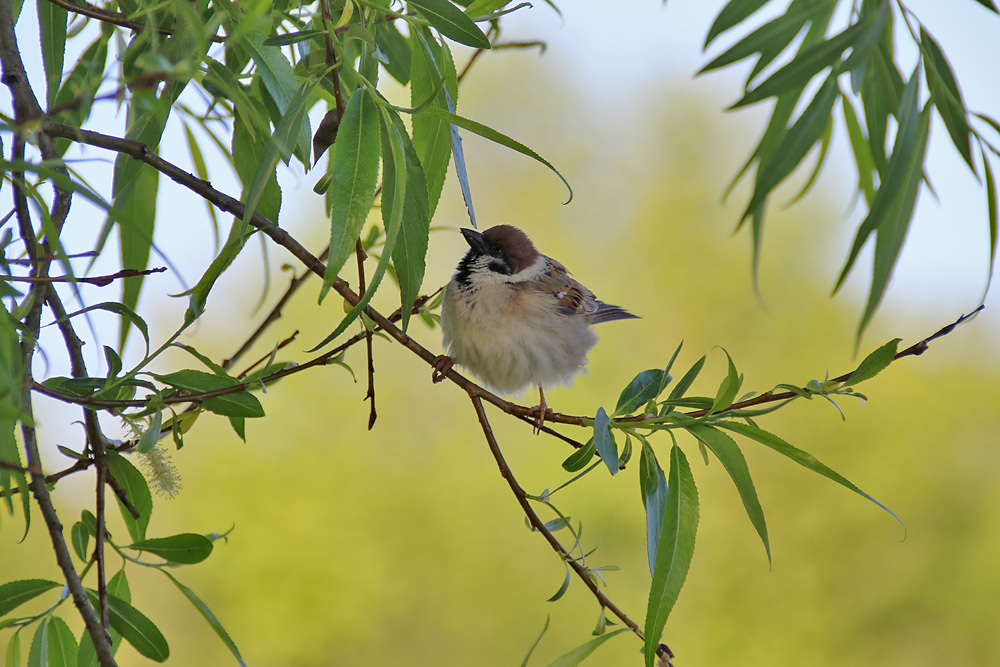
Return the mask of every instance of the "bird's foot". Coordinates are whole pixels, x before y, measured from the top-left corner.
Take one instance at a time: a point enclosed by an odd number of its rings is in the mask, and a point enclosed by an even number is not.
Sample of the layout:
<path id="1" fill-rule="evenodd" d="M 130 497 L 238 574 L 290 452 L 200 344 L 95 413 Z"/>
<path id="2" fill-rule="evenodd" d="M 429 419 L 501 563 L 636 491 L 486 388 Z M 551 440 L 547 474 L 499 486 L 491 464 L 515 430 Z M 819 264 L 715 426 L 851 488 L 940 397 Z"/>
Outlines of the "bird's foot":
<path id="1" fill-rule="evenodd" d="M 544 394 L 541 387 L 539 387 L 540 400 L 539 404 L 529 409 L 527 413 L 527 417 L 535 417 L 535 423 L 533 431 L 536 436 L 544 425 L 546 418 L 552 416 L 553 412 L 547 405 L 545 399 Z"/>
<path id="2" fill-rule="evenodd" d="M 447 374 L 455 364 L 455 359 L 446 355 L 438 355 L 431 364 L 433 369 L 432 374 L 432 382 L 438 383 L 444 380 Z"/>

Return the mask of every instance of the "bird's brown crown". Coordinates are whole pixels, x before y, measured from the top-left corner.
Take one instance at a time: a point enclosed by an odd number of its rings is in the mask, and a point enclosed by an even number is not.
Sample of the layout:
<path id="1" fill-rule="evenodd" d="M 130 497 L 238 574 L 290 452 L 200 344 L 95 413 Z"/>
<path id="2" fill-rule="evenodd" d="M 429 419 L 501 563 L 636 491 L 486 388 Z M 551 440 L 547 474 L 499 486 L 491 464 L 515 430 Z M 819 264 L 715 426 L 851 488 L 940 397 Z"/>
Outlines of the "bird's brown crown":
<path id="1" fill-rule="evenodd" d="M 532 242 L 522 230 L 510 225 L 497 225 L 484 231 L 483 236 L 485 240 L 503 250 L 516 273 L 531 266 L 537 259 L 539 255 Z"/>

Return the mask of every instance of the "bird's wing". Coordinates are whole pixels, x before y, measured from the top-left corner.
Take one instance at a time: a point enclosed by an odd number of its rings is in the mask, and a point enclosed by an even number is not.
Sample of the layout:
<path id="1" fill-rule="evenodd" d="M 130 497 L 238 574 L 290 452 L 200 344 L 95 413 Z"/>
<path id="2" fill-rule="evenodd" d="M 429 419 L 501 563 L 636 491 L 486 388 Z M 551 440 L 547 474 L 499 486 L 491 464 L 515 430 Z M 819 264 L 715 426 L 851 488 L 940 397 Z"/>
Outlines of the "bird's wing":
<path id="1" fill-rule="evenodd" d="M 569 316 L 579 315 L 590 316 L 598 310 L 599 304 L 590 290 L 572 278 L 563 265 L 549 257 L 545 272 L 531 285 L 532 289 L 551 295 L 555 302 L 556 309 L 563 314 Z"/>

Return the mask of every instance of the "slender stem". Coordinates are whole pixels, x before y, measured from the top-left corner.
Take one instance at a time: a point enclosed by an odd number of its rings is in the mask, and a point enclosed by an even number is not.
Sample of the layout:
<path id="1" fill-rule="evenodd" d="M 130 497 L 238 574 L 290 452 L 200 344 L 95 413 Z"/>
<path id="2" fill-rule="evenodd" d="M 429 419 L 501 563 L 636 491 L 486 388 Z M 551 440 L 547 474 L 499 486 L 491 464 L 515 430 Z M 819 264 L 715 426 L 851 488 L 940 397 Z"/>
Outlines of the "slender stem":
<path id="1" fill-rule="evenodd" d="M 504 457 L 489 422 L 481 397 L 475 394 L 470 394 L 482 430 L 491 452 L 504 478 L 533 529 L 541 533 L 552 548 L 574 572 L 597 599 L 599 604 L 618 618 L 641 639 L 645 639 L 642 629 L 601 591 L 595 581 L 589 576 L 587 568 L 574 559 L 553 534 L 549 531 L 528 500 L 527 494 L 519 484 Z"/>
<path id="2" fill-rule="evenodd" d="M 45 297 L 51 285 L 39 283 L 32 286 L 28 295 L 31 305 L 25 318 L 21 343 L 21 370 L 23 374 L 20 410 L 26 415 L 21 426 L 28 468 L 40 471 L 31 473 L 31 486 L 35 500 L 44 519 L 56 559 L 74 603 L 84 622 L 102 667 L 116 666 L 108 635 L 89 601 L 66 544 L 62 526 L 51 500 L 44 475 L 39 473 L 42 469 L 33 417 L 32 396 L 33 379 L 32 364 Z M 41 117 L 42 111 L 28 80 L 20 54 L 15 33 L 11 0 L 0 0 L 0 61 L 2 65 L 2 82 L 10 89 L 17 125 L 22 126 Z M 45 239 L 38 248 L 33 248 L 34 237 L 27 209 L 17 204 L 19 222 L 33 263 L 31 277 L 42 278 L 47 276 L 50 260 L 37 261 L 39 257 L 52 255 Z M 56 186 L 54 201 L 50 215 L 52 229 L 57 236 L 61 231 L 70 209 L 71 194 Z M 35 134 L 38 147 L 43 159 L 57 162 L 60 156 L 51 137 L 44 130 Z M 67 177 L 66 167 L 53 167 Z"/>
<path id="3" fill-rule="evenodd" d="M 368 425 L 368 430 L 372 429 L 377 418 L 374 378 L 374 371 L 372 331 L 365 325 L 365 333 L 367 360 L 367 371 L 368 383 L 367 390 L 364 400 L 370 400 L 370 411 Z M 359 293 L 363 294 L 366 290 L 366 282 L 364 270 L 364 261 L 367 257 L 360 237 L 356 243 L 356 251 L 359 280 Z"/>
<path id="4" fill-rule="evenodd" d="M 83 2 L 71 2 L 67 0 L 47 0 L 47 1 L 68 11 L 95 19 L 105 23 L 129 29 L 136 32 L 152 29 L 162 35 L 173 35 L 173 30 L 159 27 L 151 28 L 139 22 L 133 21 L 123 14 L 106 10 Z M 219 43 L 226 41 L 226 36 L 212 35 L 207 38 L 211 41 Z"/>

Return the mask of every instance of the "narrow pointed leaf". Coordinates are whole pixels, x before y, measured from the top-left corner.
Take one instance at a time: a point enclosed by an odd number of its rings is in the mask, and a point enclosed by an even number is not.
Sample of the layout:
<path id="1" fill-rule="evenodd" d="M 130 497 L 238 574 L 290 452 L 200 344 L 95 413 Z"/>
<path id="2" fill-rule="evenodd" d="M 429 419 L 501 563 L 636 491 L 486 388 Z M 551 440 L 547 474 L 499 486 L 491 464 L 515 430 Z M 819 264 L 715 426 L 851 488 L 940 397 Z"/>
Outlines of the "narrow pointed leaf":
<path id="1" fill-rule="evenodd" d="M 423 113 L 445 120 L 453 124 L 506 147 L 510 148 L 539 162 L 547 167 L 560 178 L 569 191 L 569 199 L 564 203 L 568 204 L 572 200 L 573 192 L 568 182 L 554 166 L 536 152 L 517 141 L 495 130 L 477 122 L 434 107 L 424 108 Z"/>
<path id="2" fill-rule="evenodd" d="M 728 364 L 727 376 L 720 385 L 713 404 L 713 411 L 726 408 L 730 405 L 736 397 L 742 385 L 742 380 L 730 356 L 727 351 L 723 349 L 723 351 L 726 355 Z"/>
<path id="3" fill-rule="evenodd" d="M 730 436 L 711 426 L 703 425 L 694 425 L 686 429 L 709 449 L 720 460 L 736 486 L 748 516 L 763 543 L 770 566 L 771 555 L 766 522 L 745 458 L 737 444 Z"/>
<path id="4" fill-rule="evenodd" d="M 993 172 L 984 149 L 981 154 L 984 167 L 985 188 L 987 195 L 987 206 L 990 242 L 990 254 L 988 279 L 985 290 L 988 290 L 993 277 L 998 240 L 998 205 L 996 184 Z"/>
<path id="5" fill-rule="evenodd" d="M 110 593 L 107 597 L 108 611 L 112 627 L 143 656 L 158 662 L 163 662 L 169 658 L 169 647 L 166 639 L 153 622 L 130 604 Z M 92 604 L 97 607 L 99 602 L 97 592 L 87 588 L 87 593 Z"/>
<path id="6" fill-rule="evenodd" d="M 772 449 L 812 471 L 827 478 L 865 498 L 884 510 L 892 516 L 903 525 L 898 516 L 881 503 L 860 489 L 847 479 L 821 462 L 812 455 L 793 446 L 777 436 L 760 428 L 739 422 L 725 420 L 716 423 L 717 427 L 731 431 L 754 440 Z"/>
<path id="7" fill-rule="evenodd" d="M 730 0 L 716 17 L 706 36 L 703 48 L 707 48 L 712 41 L 720 34 L 739 24 L 766 4 L 768 0 Z"/>
<path id="8" fill-rule="evenodd" d="M 37 3 L 37 11 L 40 31 L 41 49 L 47 87 L 47 106 L 54 104 L 62 77 L 64 62 L 68 14 L 66 9 L 51 2 Z"/>
<path id="9" fill-rule="evenodd" d="M 699 516 L 698 495 L 687 459 L 680 448 L 674 444 L 671 450 L 671 461 L 667 496 L 649 597 L 644 631 L 645 641 L 645 667 L 654 667 L 655 653 L 667 619 L 678 597 L 687 575 L 693 554 Z"/>
<path id="10" fill-rule="evenodd" d="M 583 469 L 590 461 L 596 453 L 596 448 L 592 437 L 583 447 L 578 449 L 572 454 L 562 463 L 562 467 L 568 472 L 576 472 Z"/>
<path id="11" fill-rule="evenodd" d="M 431 216 L 436 209 L 442 190 L 452 152 L 451 124 L 446 121 L 421 113 L 415 113 L 412 118 L 413 143 L 426 177 L 429 209 Z M 438 87 L 443 76 L 445 80 L 445 88 L 452 99 L 457 99 L 457 76 L 451 59 L 445 57 L 446 50 L 437 43 L 426 28 L 415 26 L 410 29 L 419 34 L 420 48 L 414 48 L 410 65 L 411 95 L 411 104 L 415 107 L 428 99 Z M 448 106 L 445 90 L 441 90 L 429 105 L 448 111 Z"/>
<path id="12" fill-rule="evenodd" d="M 960 89 L 953 72 L 944 54 L 932 36 L 921 27 L 920 36 L 920 49 L 924 57 L 924 66 L 932 101 L 938 110 L 955 147 L 975 174 L 975 168 L 972 157 L 971 138 L 971 130 L 968 124 L 967 112 Z"/>
<path id="13" fill-rule="evenodd" d="M 640 406 L 657 397 L 665 385 L 664 380 L 665 371 L 658 369 L 650 369 L 639 373 L 620 394 L 617 405 L 614 412 L 614 416 L 620 416 L 630 414 Z"/>
<path id="14" fill-rule="evenodd" d="M 161 570 L 198 610 L 227 647 L 233 655 L 241 667 L 246 667 L 238 649 L 225 628 L 204 602 L 197 596 L 193 590 L 183 584 L 166 570 Z"/>
<path id="15" fill-rule="evenodd" d="M 868 27 L 874 15 L 870 15 L 837 35 L 799 54 L 790 62 L 784 66 L 730 107 L 734 109 L 756 103 L 765 99 L 805 85 L 814 76 L 824 69 L 838 63 L 842 54 L 855 43 Z"/>
<path id="16" fill-rule="evenodd" d="M 793 3 L 784 14 L 753 31 L 701 69 L 699 74 L 726 66 L 755 54 L 767 51 L 775 51 L 779 52 L 785 48 L 803 28 L 811 15 L 818 10 L 817 4 L 803 3 L 797 5 Z"/>
<path id="17" fill-rule="evenodd" d="M 332 177 L 331 185 L 327 192 L 327 204 L 331 219 L 330 252 L 320 296 L 321 301 L 339 272 L 354 251 L 358 237 L 373 204 L 380 149 L 378 109 L 367 88 L 361 87 L 353 93 L 348 103 L 331 153 L 329 170 Z"/>
<path id="18" fill-rule="evenodd" d="M 479 27 L 459 9 L 446 0 L 407 0 L 408 7 L 416 8 L 427 21 L 444 35 L 462 44 L 479 49 L 491 49 L 489 40 Z"/>
<path id="19" fill-rule="evenodd" d="M 398 238 L 391 252 L 395 275 L 400 287 L 401 299 L 401 328 L 406 331 L 411 317 L 413 306 L 421 287 L 425 271 L 425 259 L 428 247 L 431 214 L 429 210 L 427 184 L 420 160 L 401 119 L 395 111 L 387 110 L 389 115 L 403 144 L 406 173 L 406 188 Z"/>
<path id="20" fill-rule="evenodd" d="M 170 562 L 180 564 L 194 564 L 203 561 L 211 554 L 213 547 L 213 542 L 203 535 L 191 533 L 184 533 L 161 538 L 152 538 L 135 542 L 125 548 L 141 551 L 148 551 Z"/>
<path id="21" fill-rule="evenodd" d="M 598 636 L 552 662 L 548 667 L 575 667 L 580 664 L 603 644 L 610 639 L 624 632 L 628 632 L 629 628 L 622 628 L 611 632 Z"/>
<path id="22" fill-rule="evenodd" d="M 644 505 L 646 521 L 647 555 L 651 577 L 654 573 L 657 551 L 666 502 L 668 487 L 666 477 L 656 458 L 653 450 L 647 442 L 643 442 L 640 455 L 639 474 L 640 489 Z"/>
<path id="23" fill-rule="evenodd" d="M 144 476 L 137 470 L 133 464 L 120 454 L 113 452 L 107 452 L 108 470 L 119 486 L 125 493 L 126 498 L 139 513 L 139 519 L 135 518 L 118 499 L 119 508 L 127 529 L 133 541 L 145 540 L 145 533 L 153 506 L 150 490 Z"/>
<path id="24" fill-rule="evenodd" d="M 77 667 L 77 660 L 78 646 L 76 638 L 66 622 L 58 616 L 51 616 L 49 620 L 47 643 L 47 667 Z"/>
<path id="25" fill-rule="evenodd" d="M 56 582 L 40 579 L 25 579 L 12 581 L 0 585 L 0 617 L 4 616 L 22 604 L 60 585 Z"/>
<path id="26" fill-rule="evenodd" d="M 619 463 L 618 450 L 610 429 L 610 420 L 603 407 L 599 407 L 594 422 L 594 444 L 597 452 L 610 471 L 611 475 L 615 475 L 619 470 Z"/>
<path id="27" fill-rule="evenodd" d="M 304 124 L 308 122 L 307 114 L 313 89 L 318 85 L 319 79 L 300 85 L 283 111 L 282 117 L 265 147 L 258 162 L 253 176 L 246 188 L 245 209 L 242 220 L 244 225 L 248 224 L 257 208 L 269 180 L 275 177 L 275 169 L 279 157 L 287 164 L 293 151 L 298 143 L 303 130 Z"/>
<path id="28" fill-rule="evenodd" d="M 846 387 L 858 384 L 874 377 L 891 364 L 895 357 L 900 339 L 895 338 L 869 354 L 842 385 Z"/>
<path id="29" fill-rule="evenodd" d="M 852 103 L 847 95 L 841 94 L 841 100 L 845 123 L 858 175 L 859 183 L 858 187 L 864 195 L 869 208 L 873 201 L 875 193 L 873 174 L 876 171 L 870 143 L 865 136 L 858 121 L 857 114 Z"/>

